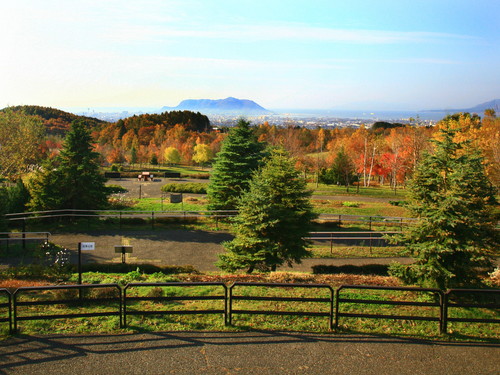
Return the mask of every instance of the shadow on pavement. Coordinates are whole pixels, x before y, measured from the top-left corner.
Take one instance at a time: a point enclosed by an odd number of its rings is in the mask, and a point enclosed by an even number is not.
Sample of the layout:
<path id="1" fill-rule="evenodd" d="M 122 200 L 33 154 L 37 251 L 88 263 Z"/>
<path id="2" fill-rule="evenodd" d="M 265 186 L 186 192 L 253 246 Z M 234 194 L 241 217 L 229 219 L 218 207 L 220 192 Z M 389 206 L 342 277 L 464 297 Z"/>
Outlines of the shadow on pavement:
<path id="1" fill-rule="evenodd" d="M 75 360 L 80 357 L 86 357 L 90 355 L 104 356 L 118 354 L 128 354 L 170 350 L 176 351 L 188 348 L 212 347 L 214 351 L 218 347 L 232 347 L 245 353 L 253 346 L 269 346 L 268 351 L 278 353 L 291 345 L 314 344 L 355 344 L 382 347 L 386 346 L 388 351 L 394 346 L 408 345 L 430 347 L 451 347 L 466 351 L 472 348 L 500 348 L 499 343 L 480 343 L 435 341 L 388 337 L 360 334 L 324 334 L 258 331 L 249 332 L 159 332 L 112 335 L 63 335 L 31 336 L 23 335 L 8 339 L 0 343 L 0 374 L 7 374 L 11 370 L 25 366 L 54 362 Z"/>

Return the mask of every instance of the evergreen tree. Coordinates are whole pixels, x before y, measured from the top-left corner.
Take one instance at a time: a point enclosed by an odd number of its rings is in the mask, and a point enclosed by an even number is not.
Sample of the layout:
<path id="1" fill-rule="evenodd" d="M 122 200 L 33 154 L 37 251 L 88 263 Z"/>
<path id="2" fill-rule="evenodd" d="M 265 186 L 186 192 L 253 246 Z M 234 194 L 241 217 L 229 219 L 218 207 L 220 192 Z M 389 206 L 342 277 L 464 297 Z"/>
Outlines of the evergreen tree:
<path id="1" fill-rule="evenodd" d="M 137 150 L 133 145 L 130 152 L 130 164 L 136 164 L 138 159 L 137 152 Z"/>
<path id="2" fill-rule="evenodd" d="M 28 203 L 30 199 L 30 195 L 28 190 L 25 185 L 22 179 L 19 179 L 14 186 L 7 189 L 9 203 L 8 201 L 8 213 L 24 212 Z"/>
<path id="3" fill-rule="evenodd" d="M 150 164 L 153 165 L 158 165 L 158 158 L 156 154 L 154 152 L 151 156 L 150 160 Z"/>
<path id="4" fill-rule="evenodd" d="M 263 157 L 263 144 L 258 141 L 251 128 L 249 122 L 242 119 L 237 122 L 236 127 L 231 130 L 223 142 L 220 151 L 217 155 L 210 178 L 210 183 L 207 190 L 210 210 L 230 210 L 236 208 L 238 199 L 242 193 L 248 189 L 248 185 L 253 172 L 258 168 L 259 164 Z"/>
<path id="5" fill-rule="evenodd" d="M 5 217 L 9 203 L 7 189 L 3 186 L 0 183 L 0 232 L 4 232 L 7 231 L 7 223 Z"/>
<path id="6" fill-rule="evenodd" d="M 355 167 L 352 161 L 349 156 L 345 151 L 343 146 L 337 153 L 333 163 L 332 167 L 328 169 L 323 169 L 320 173 L 319 178 L 320 182 L 328 184 L 334 184 L 343 185 L 346 187 L 346 191 L 349 191 L 349 187 L 356 179 L 355 171 Z"/>
<path id="7" fill-rule="evenodd" d="M 30 208 L 37 210 L 66 209 L 95 209 L 104 208 L 107 204 L 107 191 L 104 184 L 106 180 L 100 172 L 98 162 L 99 154 L 92 150 L 92 139 L 83 122 L 77 120 L 72 123 L 71 128 L 66 137 L 64 147 L 60 154 L 55 161 L 47 163 L 31 182 L 30 191 L 32 198 L 29 204 Z"/>
<path id="8" fill-rule="evenodd" d="M 303 238 L 307 236 L 311 229 L 311 220 L 317 217 L 312 211 L 309 198 L 311 194 L 306 188 L 306 182 L 301 176 L 300 172 L 295 169 L 294 162 L 282 148 L 272 152 L 265 165 L 255 174 L 250 182 L 249 190 L 241 196 L 238 207 L 239 213 L 235 220 L 235 239 L 224 244 L 227 253 L 221 255 L 217 266 L 228 271 L 234 271 L 240 269 L 246 269 L 249 274 L 256 268 L 260 270 L 275 270 L 277 266 L 285 263 L 291 266 L 293 262 L 300 263 L 301 259 L 310 254 L 306 247 L 307 243 Z"/>
<path id="9" fill-rule="evenodd" d="M 495 202 L 495 190 L 485 175 L 481 157 L 478 150 L 472 149 L 466 142 L 454 141 L 456 131 L 448 127 L 440 130 L 435 140 L 435 150 L 433 154 L 427 154 L 420 163 L 410 184 L 409 210 L 420 219 L 415 225 L 409 227 L 405 233 L 395 238 L 396 242 L 406 245 L 407 254 L 415 258 L 415 263 L 408 265 L 395 264 L 391 268 L 391 274 L 399 277 L 408 283 L 444 288 L 476 284 L 479 280 L 480 272 L 493 269 L 493 250 L 498 248 L 499 238 L 495 228 L 497 220 L 493 212 Z"/>

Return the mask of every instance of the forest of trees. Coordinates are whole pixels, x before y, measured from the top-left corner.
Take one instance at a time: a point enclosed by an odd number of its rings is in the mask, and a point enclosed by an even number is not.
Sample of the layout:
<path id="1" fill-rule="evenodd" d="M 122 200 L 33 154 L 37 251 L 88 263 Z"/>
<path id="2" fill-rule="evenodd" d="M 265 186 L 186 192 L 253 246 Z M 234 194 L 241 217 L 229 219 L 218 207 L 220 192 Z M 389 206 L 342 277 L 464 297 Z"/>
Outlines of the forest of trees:
<path id="1" fill-rule="evenodd" d="M 483 117 L 468 113 L 449 115 L 434 126 L 414 126 L 381 122 L 371 127 L 314 129 L 295 126 L 279 127 L 265 123 L 254 126 L 242 118 L 231 130 L 212 130 L 207 116 L 189 111 L 135 116 L 113 123 L 96 123 L 83 118 L 74 118 L 64 137 L 50 132 L 54 117 L 61 114 L 51 109 L 44 113 L 42 107 L 37 107 L 38 112 L 8 108 L 0 112 L 0 177 L 9 182 L 0 186 L 0 227 L 6 227 L 1 214 L 27 209 L 40 210 L 71 208 L 104 208 L 107 204 L 108 191 L 100 168 L 112 164 L 196 164 L 204 166 L 215 160 L 207 196 L 210 209 L 237 209 L 235 239 L 225 244 L 227 252 L 220 256 L 219 266 L 225 270 L 252 269 L 274 270 L 281 264 L 299 262 L 307 253 L 304 237 L 314 216 L 306 181 L 343 185 L 348 189 L 356 182 L 357 188 L 384 184 L 394 189 L 408 184 L 409 209 L 420 221 L 399 236 L 398 243 L 406 245 L 406 253 L 418 260 L 410 266 L 392 266 L 391 273 L 407 282 L 447 287 L 478 281 L 474 269 L 492 267 L 492 250 L 498 246 L 497 219 L 493 211 L 500 184 L 500 120 L 493 110 L 487 110 Z"/>
<path id="2" fill-rule="evenodd" d="M 350 186 L 358 180 L 358 185 L 367 187 L 379 184 L 388 185 L 395 189 L 405 185 L 414 172 L 423 152 L 431 148 L 430 140 L 435 132 L 445 124 L 460 130 L 458 137 L 471 140 L 484 156 L 487 175 L 496 187 L 500 186 L 500 120 L 492 110 L 487 110 L 482 118 L 476 114 L 460 113 L 446 117 L 435 126 L 413 126 L 380 122 L 371 127 L 347 128 L 320 128 L 312 129 L 296 126 L 278 127 L 265 122 L 251 127 L 257 141 L 284 148 L 297 162 L 296 166 L 309 180 Z M 201 114 L 188 111 L 174 111 L 160 114 L 150 114 L 130 117 L 114 123 L 106 123 L 95 120 L 82 119 L 91 132 L 95 150 L 99 153 L 101 165 L 124 164 L 147 164 L 152 162 L 167 165 L 177 164 L 208 165 L 219 152 L 223 141 L 227 136 L 227 129 L 213 130 L 207 117 Z M 2 110 L 0 114 L 0 137 L 9 138 L 0 142 L 3 146 L 0 152 L 0 176 L 14 181 L 20 173 L 40 163 L 43 159 L 56 157 L 63 146 L 63 136 L 54 133 L 55 124 L 64 123 L 65 133 L 69 127 L 69 120 L 74 121 L 74 116 L 58 110 L 43 107 L 25 106 Z M 29 140 L 30 152 L 23 156 L 21 147 L 10 147 L 9 160 L 19 160 L 16 167 L 1 162 L 1 158 L 14 139 L 10 122 L 27 125 L 16 127 L 31 134 L 36 134 L 38 139 Z M 40 132 L 40 122 L 46 128 L 43 136 Z"/>
<path id="3" fill-rule="evenodd" d="M 23 105 L 25 106 L 14 106 L 1 110 L 1 112 L 5 112 L 7 110 L 14 112 L 20 112 L 27 115 L 39 117 L 46 129 L 47 134 L 63 136 L 69 131 L 70 125 L 74 120 L 80 120 L 84 121 L 85 125 L 91 129 L 98 128 L 107 122 L 91 117 L 81 116 L 60 110 L 48 107 Z"/>

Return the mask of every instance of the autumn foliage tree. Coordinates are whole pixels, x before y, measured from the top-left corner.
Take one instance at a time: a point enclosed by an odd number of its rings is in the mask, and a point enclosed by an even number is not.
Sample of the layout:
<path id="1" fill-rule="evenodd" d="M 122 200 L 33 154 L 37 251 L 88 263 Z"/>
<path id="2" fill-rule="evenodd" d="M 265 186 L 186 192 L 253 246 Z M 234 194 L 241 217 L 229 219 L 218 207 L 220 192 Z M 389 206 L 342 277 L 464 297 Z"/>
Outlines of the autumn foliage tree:
<path id="1" fill-rule="evenodd" d="M 41 156 L 40 152 L 42 141 L 45 131 L 40 118 L 28 115 L 22 112 L 18 112 L 8 109 L 0 112 L 0 177 L 4 177 L 15 181 L 28 171 L 29 166 L 38 162 Z"/>

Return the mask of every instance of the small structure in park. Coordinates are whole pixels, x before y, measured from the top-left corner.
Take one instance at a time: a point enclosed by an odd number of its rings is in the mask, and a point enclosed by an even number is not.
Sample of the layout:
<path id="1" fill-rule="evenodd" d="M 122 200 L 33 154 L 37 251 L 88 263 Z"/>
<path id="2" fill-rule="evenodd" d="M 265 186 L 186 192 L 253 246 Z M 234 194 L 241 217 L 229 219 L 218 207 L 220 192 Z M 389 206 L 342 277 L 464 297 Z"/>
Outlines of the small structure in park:
<path id="1" fill-rule="evenodd" d="M 138 175 L 138 180 L 141 181 L 154 181 L 154 175 L 149 172 L 142 172 L 142 173 Z"/>

